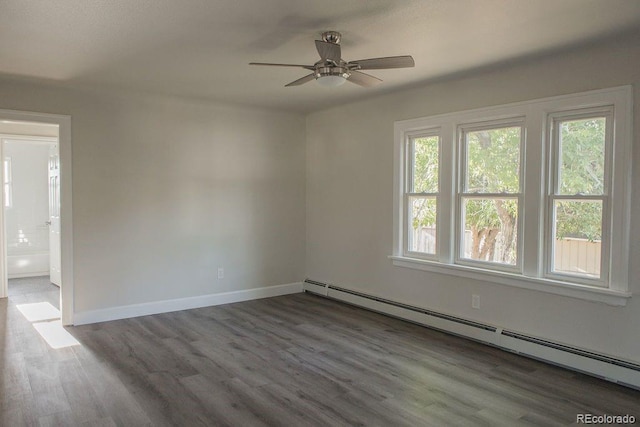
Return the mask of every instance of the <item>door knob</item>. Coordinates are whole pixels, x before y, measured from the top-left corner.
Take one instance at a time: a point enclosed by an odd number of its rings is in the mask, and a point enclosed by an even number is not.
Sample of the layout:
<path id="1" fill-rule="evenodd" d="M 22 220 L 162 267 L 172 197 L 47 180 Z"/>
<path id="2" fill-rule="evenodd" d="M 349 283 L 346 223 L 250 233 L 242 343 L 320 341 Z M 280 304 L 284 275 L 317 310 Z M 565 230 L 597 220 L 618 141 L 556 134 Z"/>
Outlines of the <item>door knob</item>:
<path id="1" fill-rule="evenodd" d="M 51 226 L 50 225 L 53 223 L 50 221 L 45 221 L 45 225 Z"/>

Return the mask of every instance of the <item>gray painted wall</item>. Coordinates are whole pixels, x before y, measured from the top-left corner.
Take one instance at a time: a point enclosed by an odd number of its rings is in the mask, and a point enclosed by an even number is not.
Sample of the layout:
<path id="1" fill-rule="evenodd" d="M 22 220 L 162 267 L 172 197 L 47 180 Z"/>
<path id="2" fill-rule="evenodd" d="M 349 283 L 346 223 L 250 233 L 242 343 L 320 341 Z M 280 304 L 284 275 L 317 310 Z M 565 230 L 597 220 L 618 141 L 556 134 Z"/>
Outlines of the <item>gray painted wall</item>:
<path id="1" fill-rule="evenodd" d="M 61 88 L 22 81 L 0 80 L 0 108 L 72 115 L 74 254 L 75 308 L 77 312 L 296 282 L 304 279 L 305 193 L 305 125 L 303 116 L 170 98 Z M 218 266 L 225 268 L 225 279 L 217 280 Z"/>
<path id="2" fill-rule="evenodd" d="M 572 51 L 438 81 L 419 87 L 311 114 L 307 120 L 307 277 L 449 314 L 505 327 L 533 335 L 640 362 L 640 342 L 637 338 L 640 321 L 640 299 L 635 295 L 625 307 L 617 307 L 496 284 L 392 266 L 388 256 L 392 254 L 393 176 L 393 127 L 394 121 L 616 86 L 633 84 L 635 105 L 634 127 L 640 130 L 640 36 L 635 35 Z M 631 224 L 630 291 L 640 292 L 640 221 L 635 214 Z M 633 170 L 632 212 L 640 212 L 640 170 Z M 471 309 L 471 293 L 481 295 L 481 310 Z M 634 164 L 640 162 L 637 130 L 634 145 Z"/>

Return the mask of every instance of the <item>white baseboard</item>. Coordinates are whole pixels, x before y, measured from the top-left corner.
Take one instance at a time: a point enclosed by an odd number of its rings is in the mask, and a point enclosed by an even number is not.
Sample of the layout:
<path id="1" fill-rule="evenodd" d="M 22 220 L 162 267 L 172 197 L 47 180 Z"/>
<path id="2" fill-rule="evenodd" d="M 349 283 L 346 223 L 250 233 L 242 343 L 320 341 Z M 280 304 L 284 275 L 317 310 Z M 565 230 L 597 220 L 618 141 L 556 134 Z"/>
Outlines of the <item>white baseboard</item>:
<path id="1" fill-rule="evenodd" d="M 129 305 L 75 313 L 73 317 L 73 325 L 81 325 L 101 322 L 170 312 L 218 305 L 285 295 L 303 292 L 303 282 L 294 283 L 213 294 L 184 298 Z"/>
<path id="2" fill-rule="evenodd" d="M 49 272 L 48 270 L 46 271 L 34 272 L 22 273 L 18 273 L 8 274 L 8 279 L 37 277 L 48 276 L 49 276 Z"/>

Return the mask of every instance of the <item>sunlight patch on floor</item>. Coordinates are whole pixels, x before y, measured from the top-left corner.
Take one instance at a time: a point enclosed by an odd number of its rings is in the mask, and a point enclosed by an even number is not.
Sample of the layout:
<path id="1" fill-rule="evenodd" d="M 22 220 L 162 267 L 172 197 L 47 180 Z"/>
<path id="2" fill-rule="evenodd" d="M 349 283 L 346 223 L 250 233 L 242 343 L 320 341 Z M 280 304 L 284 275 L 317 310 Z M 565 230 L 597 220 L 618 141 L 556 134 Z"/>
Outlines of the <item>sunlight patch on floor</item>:
<path id="1" fill-rule="evenodd" d="M 37 303 L 25 304 L 20 304 L 16 305 L 17 308 L 23 315 L 28 321 L 33 322 L 56 319 L 60 319 L 60 311 L 48 302 L 41 302 Z"/>
<path id="2" fill-rule="evenodd" d="M 37 331 L 45 340 L 51 348 L 56 349 L 78 345 L 80 344 L 72 335 L 63 328 L 60 320 L 54 320 L 56 321 L 34 323 L 33 326 Z"/>
<path id="3" fill-rule="evenodd" d="M 60 320 L 61 316 L 60 311 L 48 302 L 38 302 L 40 303 L 21 304 L 15 306 L 31 324 L 52 349 L 59 349 L 81 344 L 68 332 L 64 328 Z"/>

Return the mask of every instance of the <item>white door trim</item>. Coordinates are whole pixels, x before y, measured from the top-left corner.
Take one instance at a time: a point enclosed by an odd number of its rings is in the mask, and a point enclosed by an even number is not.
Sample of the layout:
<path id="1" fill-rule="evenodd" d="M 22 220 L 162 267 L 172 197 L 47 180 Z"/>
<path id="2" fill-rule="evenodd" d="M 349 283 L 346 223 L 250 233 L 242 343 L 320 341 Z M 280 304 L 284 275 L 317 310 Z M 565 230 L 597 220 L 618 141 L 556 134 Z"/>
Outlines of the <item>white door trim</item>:
<path id="1" fill-rule="evenodd" d="M 59 126 L 60 183 L 61 213 L 61 242 L 62 272 L 61 295 L 61 319 L 63 325 L 72 325 L 74 317 L 73 247 L 72 210 L 72 158 L 71 135 L 71 116 L 0 109 L 0 120 L 40 123 L 55 124 Z M 6 252 L 6 235 L 4 227 L 4 209 L 0 209 L 0 255 L 0 297 L 7 297 L 8 293 L 7 285 Z M 4 187 L 0 185 L 0 200 L 3 200 Z"/>

